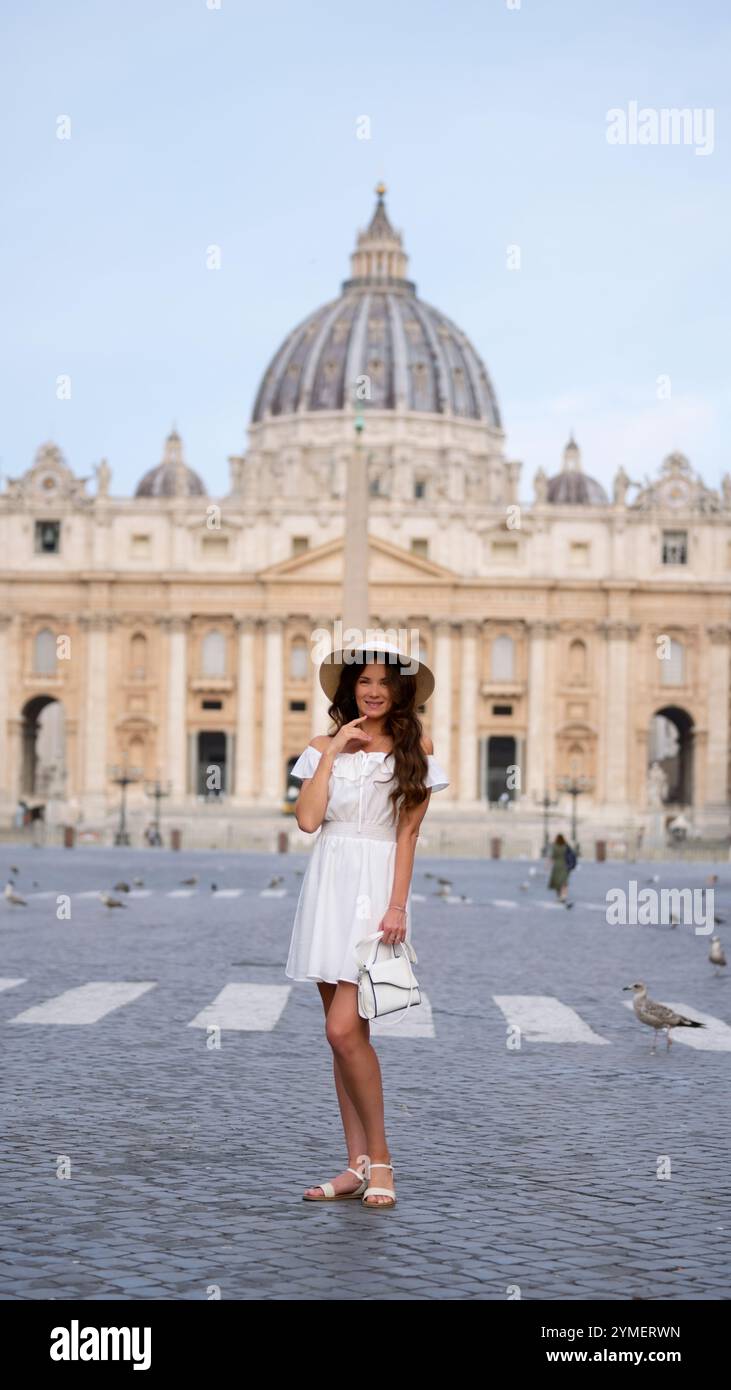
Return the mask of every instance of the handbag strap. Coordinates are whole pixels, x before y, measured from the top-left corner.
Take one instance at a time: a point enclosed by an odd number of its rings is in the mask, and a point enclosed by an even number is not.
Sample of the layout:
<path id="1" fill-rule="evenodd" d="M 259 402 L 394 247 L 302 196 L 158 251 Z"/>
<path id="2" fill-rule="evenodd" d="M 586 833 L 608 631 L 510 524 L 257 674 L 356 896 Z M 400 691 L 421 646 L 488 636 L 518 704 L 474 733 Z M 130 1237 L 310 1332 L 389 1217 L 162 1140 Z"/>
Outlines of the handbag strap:
<path id="1" fill-rule="evenodd" d="M 414 989 L 418 988 L 418 983 L 415 978 L 408 950 L 404 950 L 403 955 L 406 960 L 410 979 L 409 1000 L 405 1008 L 399 1012 L 399 1017 L 387 1025 L 385 1019 L 378 1020 L 383 1026 L 395 1026 L 405 1018 L 411 1006 Z M 378 931 L 361 939 L 356 945 L 360 946 L 361 942 L 374 941 L 378 944 L 384 932 Z M 379 945 L 375 944 L 371 950 L 368 962 L 358 962 L 367 968 L 374 963 Z M 392 949 L 399 944 L 407 948 L 408 942 L 394 942 Z"/>

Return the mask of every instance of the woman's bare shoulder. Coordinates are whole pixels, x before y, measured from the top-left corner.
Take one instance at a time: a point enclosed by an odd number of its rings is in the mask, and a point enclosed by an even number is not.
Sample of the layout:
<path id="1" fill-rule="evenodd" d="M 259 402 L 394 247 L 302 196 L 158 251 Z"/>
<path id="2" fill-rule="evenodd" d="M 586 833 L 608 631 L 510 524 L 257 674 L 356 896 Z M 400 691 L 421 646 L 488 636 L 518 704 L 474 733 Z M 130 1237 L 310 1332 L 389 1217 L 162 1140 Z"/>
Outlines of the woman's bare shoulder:
<path id="1" fill-rule="evenodd" d="M 313 737 L 310 742 L 310 746 L 314 747 L 319 752 L 324 752 L 331 742 L 331 737 L 327 735 Z"/>
<path id="2" fill-rule="evenodd" d="M 427 735 L 422 735 L 422 744 L 423 750 L 426 754 L 431 755 L 433 754 L 434 748 L 432 739 Z"/>

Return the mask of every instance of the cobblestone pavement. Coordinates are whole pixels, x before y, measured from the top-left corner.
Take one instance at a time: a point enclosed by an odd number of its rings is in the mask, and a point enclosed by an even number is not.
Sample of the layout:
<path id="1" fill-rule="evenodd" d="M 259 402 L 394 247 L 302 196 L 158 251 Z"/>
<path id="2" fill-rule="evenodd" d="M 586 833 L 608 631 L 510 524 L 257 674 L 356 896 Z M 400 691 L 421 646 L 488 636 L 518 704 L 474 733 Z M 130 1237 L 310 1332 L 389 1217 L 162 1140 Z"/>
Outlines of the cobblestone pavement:
<path id="1" fill-rule="evenodd" d="M 88 1299 L 241 1299 L 716 1299 L 729 1297 L 728 1135 L 731 985 L 708 964 L 709 938 L 686 926 L 609 926 L 604 894 L 634 877 L 640 885 L 704 887 L 711 865 L 582 864 L 572 880 L 573 910 L 558 907 L 546 889 L 547 871 L 526 862 L 416 861 L 413 933 L 425 1001 L 403 1025 L 371 1030 L 382 1064 L 398 1205 L 375 1216 L 356 1203 L 303 1203 L 303 1188 L 340 1172 L 345 1158 L 320 998 L 315 985 L 289 982 L 283 969 L 305 856 L 11 848 L 0 851 L 0 874 L 10 872 L 28 907 L 0 903 L 4 1142 L 0 1299 Z M 705 1030 L 678 1030 L 669 1052 L 635 1019 L 621 986 L 643 978 L 656 999 L 675 1002 L 708 1022 Z M 104 908 L 94 891 L 142 877 L 123 910 Z M 721 917 L 731 908 L 731 865 L 719 865 L 714 906 Z M 56 893 L 70 894 L 70 920 L 57 920 Z M 213 1047 L 207 1024 L 222 1021 L 221 1047 Z M 446 901 L 434 895 L 438 878 L 449 876 Z M 728 953 L 730 928 L 716 927 Z"/>

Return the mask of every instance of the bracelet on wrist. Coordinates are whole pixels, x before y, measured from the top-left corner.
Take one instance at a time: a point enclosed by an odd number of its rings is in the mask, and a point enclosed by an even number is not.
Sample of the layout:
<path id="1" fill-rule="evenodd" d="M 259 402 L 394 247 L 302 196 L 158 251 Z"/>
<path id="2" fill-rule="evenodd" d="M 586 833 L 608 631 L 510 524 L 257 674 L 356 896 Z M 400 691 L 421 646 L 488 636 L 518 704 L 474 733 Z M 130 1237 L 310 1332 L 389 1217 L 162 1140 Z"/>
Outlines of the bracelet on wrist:
<path id="1" fill-rule="evenodd" d="M 390 910 L 396 910 L 402 912 L 407 912 L 406 906 L 402 906 L 390 905 Z"/>

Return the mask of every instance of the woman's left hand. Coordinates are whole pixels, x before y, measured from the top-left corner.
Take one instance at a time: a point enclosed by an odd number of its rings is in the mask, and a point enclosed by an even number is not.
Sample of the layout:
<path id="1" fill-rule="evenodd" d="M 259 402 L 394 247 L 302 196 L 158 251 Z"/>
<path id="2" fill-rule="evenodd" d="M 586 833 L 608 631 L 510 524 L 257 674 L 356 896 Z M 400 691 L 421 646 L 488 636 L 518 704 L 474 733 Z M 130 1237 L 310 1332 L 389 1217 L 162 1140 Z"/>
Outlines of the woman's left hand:
<path id="1" fill-rule="evenodd" d="M 407 923 L 407 912 L 397 910 L 389 907 L 379 925 L 379 931 L 384 932 L 381 941 L 385 944 L 391 944 L 404 941 L 406 937 Z"/>

